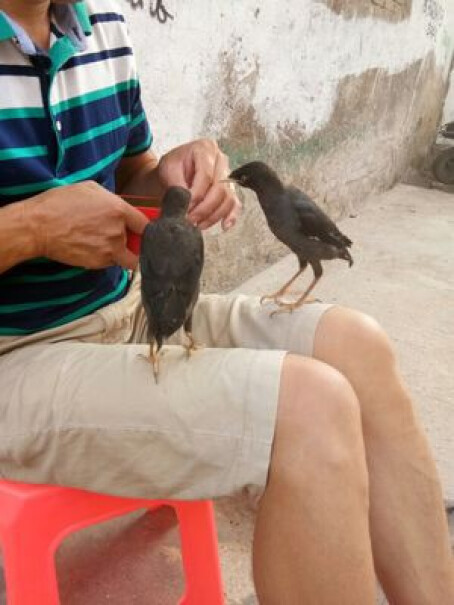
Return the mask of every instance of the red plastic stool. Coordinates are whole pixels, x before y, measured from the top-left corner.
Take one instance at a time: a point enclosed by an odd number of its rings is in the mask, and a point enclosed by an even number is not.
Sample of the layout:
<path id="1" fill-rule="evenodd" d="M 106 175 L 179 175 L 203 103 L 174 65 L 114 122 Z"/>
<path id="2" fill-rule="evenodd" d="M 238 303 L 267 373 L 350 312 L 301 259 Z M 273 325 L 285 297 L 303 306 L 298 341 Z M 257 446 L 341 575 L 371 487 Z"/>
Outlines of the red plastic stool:
<path id="1" fill-rule="evenodd" d="M 212 501 L 178 501 L 125 498 L 98 494 L 77 489 L 44 485 L 32 485 L 0 480 L 0 540 L 3 550 L 8 605 L 59 605 L 59 600 L 54 555 L 59 544 L 66 535 L 90 525 L 143 508 L 152 509 L 163 505 L 173 507 L 178 517 L 185 577 L 185 593 L 179 605 L 222 605 L 224 601 L 218 554 L 216 531 Z"/>

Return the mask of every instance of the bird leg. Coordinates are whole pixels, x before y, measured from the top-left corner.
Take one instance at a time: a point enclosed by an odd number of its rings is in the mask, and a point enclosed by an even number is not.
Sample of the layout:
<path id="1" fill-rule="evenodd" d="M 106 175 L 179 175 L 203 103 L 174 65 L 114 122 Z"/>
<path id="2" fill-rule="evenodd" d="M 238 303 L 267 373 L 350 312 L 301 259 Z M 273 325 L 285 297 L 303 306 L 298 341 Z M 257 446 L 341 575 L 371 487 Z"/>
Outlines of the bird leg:
<path id="1" fill-rule="evenodd" d="M 159 372 L 159 351 L 158 346 L 155 340 L 150 344 L 150 348 L 149 359 L 152 364 L 153 368 L 153 372 L 156 384 L 158 384 Z"/>
<path id="2" fill-rule="evenodd" d="M 293 310 L 298 308 L 304 304 L 307 300 L 308 295 L 312 291 L 319 280 L 321 276 L 314 276 L 314 277 L 311 283 L 301 297 L 294 302 L 288 303 L 278 302 L 280 308 L 274 311 L 270 314 L 270 318 L 277 314 L 285 312 L 293 312 Z"/>
<path id="3" fill-rule="evenodd" d="M 149 345 L 149 354 L 148 356 L 141 354 L 138 356 L 145 359 L 152 364 L 153 369 L 153 373 L 155 380 L 156 384 L 158 384 L 159 372 L 159 353 L 158 344 L 154 338 Z"/>
<path id="4" fill-rule="evenodd" d="M 184 329 L 185 335 L 189 342 L 183 345 L 186 350 L 188 360 L 190 358 L 192 353 L 196 351 L 204 348 L 204 346 L 196 343 L 192 334 L 192 315 L 184 322 Z"/>
<path id="5" fill-rule="evenodd" d="M 262 296 L 260 299 L 260 304 L 263 304 L 264 300 L 269 300 L 278 303 L 279 298 L 284 295 L 293 282 L 301 275 L 305 268 L 305 267 L 300 268 L 292 277 L 289 281 L 284 284 L 281 289 L 274 293 L 269 295 Z"/>

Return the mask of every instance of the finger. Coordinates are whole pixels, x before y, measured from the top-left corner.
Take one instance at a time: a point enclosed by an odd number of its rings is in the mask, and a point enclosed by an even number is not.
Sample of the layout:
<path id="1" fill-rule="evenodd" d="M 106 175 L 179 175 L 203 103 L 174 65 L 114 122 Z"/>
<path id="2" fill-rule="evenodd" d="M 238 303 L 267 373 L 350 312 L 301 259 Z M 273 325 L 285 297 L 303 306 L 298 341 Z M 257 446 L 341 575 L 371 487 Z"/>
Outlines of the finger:
<path id="1" fill-rule="evenodd" d="M 218 149 L 215 160 L 213 170 L 213 175 L 210 182 L 209 187 L 211 187 L 218 182 L 222 181 L 228 176 L 230 172 L 229 161 L 228 157 L 224 154 Z M 198 204 L 200 200 L 198 201 L 193 200 L 189 207 L 189 212 Z M 204 193 L 207 194 L 209 189 Z"/>
<path id="2" fill-rule="evenodd" d="M 229 176 L 230 172 L 230 167 L 229 160 L 228 156 L 220 151 L 217 155 L 214 170 L 214 181 L 220 181 L 225 179 Z"/>
<path id="3" fill-rule="evenodd" d="M 206 229 L 217 223 L 217 222 L 230 214 L 233 205 L 233 201 L 227 196 L 226 196 L 221 204 L 217 207 L 215 211 L 210 214 L 205 220 L 201 221 L 198 225 L 200 229 Z"/>
<path id="4" fill-rule="evenodd" d="M 240 214 L 242 209 L 242 204 L 235 195 L 234 199 L 234 203 L 232 208 L 225 218 L 222 219 L 222 228 L 226 231 L 230 229 L 235 225 Z"/>
<path id="5" fill-rule="evenodd" d="M 205 198 L 200 202 L 196 206 L 193 210 L 189 211 L 188 218 L 196 224 L 208 219 L 208 218 L 223 202 L 226 195 L 225 189 L 219 185 L 213 185 L 211 188 Z"/>
<path id="6" fill-rule="evenodd" d="M 149 222 L 148 219 L 141 211 L 127 203 L 121 200 L 123 206 L 125 225 L 127 229 L 131 231 L 140 235 L 143 231 L 147 223 Z"/>
<path id="7" fill-rule="evenodd" d="M 227 178 L 230 173 L 230 166 L 228 157 L 218 149 L 213 173 L 214 185 L 204 201 L 198 205 L 195 215 L 196 219 L 199 225 L 203 224 L 202 228 L 206 228 L 212 225 L 222 218 L 227 214 L 226 210 L 225 201 L 227 198 L 231 198 L 231 203 L 228 210 L 232 210 L 236 200 L 239 205 L 239 201 L 236 196 L 233 184 L 222 182 Z M 220 207 L 221 205 L 225 214 L 221 214 L 215 206 Z M 233 227 L 234 220 L 227 228 Z M 220 184 L 222 188 L 216 187 L 215 184 Z M 215 215 L 215 220 L 211 219 L 213 214 Z M 211 191 L 216 192 L 211 195 Z"/>
<path id="8" fill-rule="evenodd" d="M 208 154 L 195 149 L 193 153 L 194 171 L 194 176 L 191 188 L 190 189 L 192 196 L 192 205 L 194 206 L 204 199 L 213 182 L 215 159 Z"/>

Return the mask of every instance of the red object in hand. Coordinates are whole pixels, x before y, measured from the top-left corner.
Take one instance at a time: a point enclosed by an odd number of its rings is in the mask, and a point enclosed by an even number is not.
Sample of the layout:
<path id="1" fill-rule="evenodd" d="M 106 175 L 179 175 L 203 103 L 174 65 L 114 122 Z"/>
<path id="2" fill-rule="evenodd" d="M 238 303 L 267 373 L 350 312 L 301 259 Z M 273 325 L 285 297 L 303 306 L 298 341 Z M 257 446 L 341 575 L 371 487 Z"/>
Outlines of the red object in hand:
<path id="1" fill-rule="evenodd" d="M 128 231 L 127 236 L 127 248 L 137 255 L 140 253 L 141 235 Z M 160 209 L 155 207 L 136 207 L 151 221 L 156 220 L 160 214 Z"/>

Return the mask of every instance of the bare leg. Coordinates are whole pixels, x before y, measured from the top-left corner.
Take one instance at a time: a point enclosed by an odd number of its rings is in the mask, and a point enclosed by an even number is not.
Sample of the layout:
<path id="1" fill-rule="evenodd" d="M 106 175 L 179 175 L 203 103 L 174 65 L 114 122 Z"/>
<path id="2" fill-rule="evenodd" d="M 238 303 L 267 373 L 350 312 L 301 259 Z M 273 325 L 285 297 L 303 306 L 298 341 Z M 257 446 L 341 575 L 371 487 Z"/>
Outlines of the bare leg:
<path id="1" fill-rule="evenodd" d="M 389 340 L 376 323 L 365 315 L 346 309 L 334 308 L 323 316 L 317 332 L 314 356 L 341 371 L 352 385 L 360 402 L 370 484 L 370 511 L 372 543 L 376 569 L 390 603 L 402 605 L 449 605 L 454 603 L 454 568 L 440 484 L 436 468 L 421 426 L 416 417 L 407 391 L 398 372 Z"/>
<path id="2" fill-rule="evenodd" d="M 358 402 L 348 382 L 335 370 L 313 360 L 287 355 L 282 371 L 277 424 L 268 484 L 260 503 L 254 538 L 254 578 L 261 605 L 372 605 L 375 601 L 375 583 L 368 522 L 368 482 Z"/>
<path id="3" fill-rule="evenodd" d="M 282 296 L 284 295 L 290 286 L 302 273 L 305 269 L 307 265 L 300 268 L 292 277 L 289 281 L 284 284 L 281 289 L 276 292 L 272 294 L 262 296 L 260 300 L 261 305 L 265 300 L 269 300 L 275 302 Z"/>

